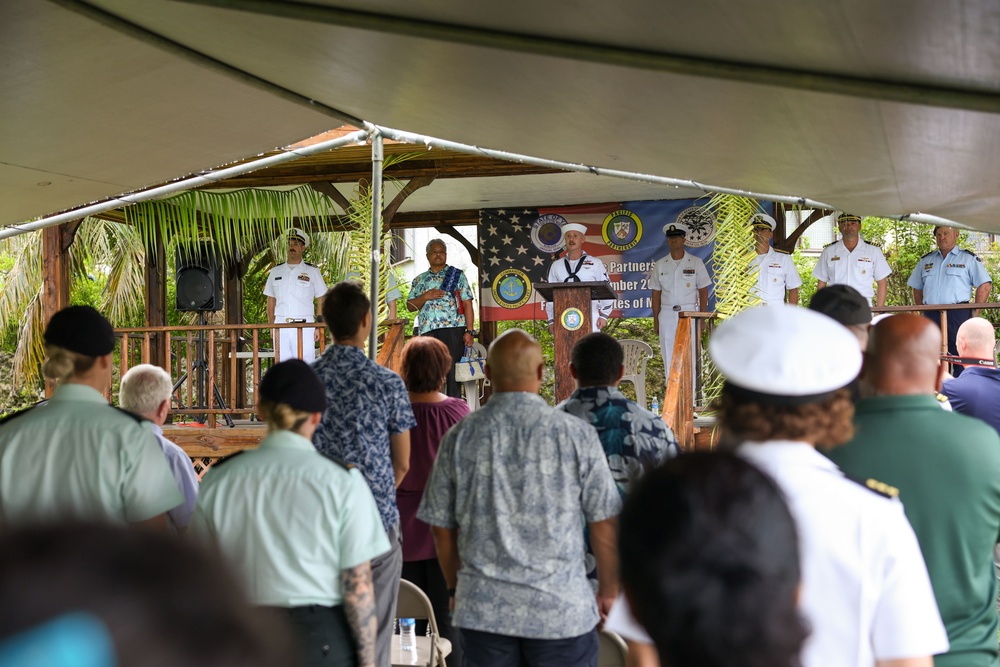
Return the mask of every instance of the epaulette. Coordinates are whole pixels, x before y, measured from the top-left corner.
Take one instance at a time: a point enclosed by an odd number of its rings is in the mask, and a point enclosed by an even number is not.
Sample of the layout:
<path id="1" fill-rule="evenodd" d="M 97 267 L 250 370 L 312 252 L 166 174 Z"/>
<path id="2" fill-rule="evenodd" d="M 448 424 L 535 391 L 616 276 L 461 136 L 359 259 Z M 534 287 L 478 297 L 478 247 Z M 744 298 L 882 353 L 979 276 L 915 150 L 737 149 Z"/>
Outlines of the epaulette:
<path id="1" fill-rule="evenodd" d="M 317 266 L 309 262 L 303 262 L 305 265 L 310 266 L 314 268 L 318 268 Z"/>
<path id="2" fill-rule="evenodd" d="M 949 400 L 947 396 L 939 392 L 938 391 L 935 395 L 936 400 L 941 403 L 949 403 Z"/>
<path id="3" fill-rule="evenodd" d="M 150 420 L 126 409 L 116 406 L 109 406 L 136 421 L 137 423 L 141 424 Z"/>
<path id="4" fill-rule="evenodd" d="M 824 246 L 824 249 L 833 245 L 839 242 L 840 238 L 829 243 Z"/>
<path id="5" fill-rule="evenodd" d="M 939 250 L 935 249 L 927 253 L 920 258 L 921 259 L 928 257 L 938 251 Z"/>
<path id="6" fill-rule="evenodd" d="M 208 470 L 213 470 L 218 468 L 222 466 L 226 463 L 250 450 L 242 450 L 230 455 L 215 463 Z"/>
<path id="7" fill-rule="evenodd" d="M 354 465 L 346 462 L 338 458 L 331 455 L 327 454 L 321 452 L 321 455 L 327 459 L 348 471 L 355 467 Z"/>
<path id="8" fill-rule="evenodd" d="M 853 477 L 845 474 L 845 478 L 862 486 L 876 494 L 888 498 L 895 498 L 899 496 L 899 492 L 898 488 L 892 486 L 877 480 L 871 478 L 863 479 Z"/>
<path id="9" fill-rule="evenodd" d="M 781 254 L 788 255 L 792 255 L 792 251 L 784 250 L 785 249 L 774 248 L 775 252 Z"/>
<path id="10" fill-rule="evenodd" d="M 49 401 L 46 399 L 26 408 L 14 412 L 0 418 L 0 427 L 12 420 L 29 412 L 35 408 L 46 404 Z"/>
<path id="11" fill-rule="evenodd" d="M 872 243 L 866 240 L 865 243 L 870 246 L 874 247 L 880 250 L 881 251 L 882 249 L 880 245 Z"/>

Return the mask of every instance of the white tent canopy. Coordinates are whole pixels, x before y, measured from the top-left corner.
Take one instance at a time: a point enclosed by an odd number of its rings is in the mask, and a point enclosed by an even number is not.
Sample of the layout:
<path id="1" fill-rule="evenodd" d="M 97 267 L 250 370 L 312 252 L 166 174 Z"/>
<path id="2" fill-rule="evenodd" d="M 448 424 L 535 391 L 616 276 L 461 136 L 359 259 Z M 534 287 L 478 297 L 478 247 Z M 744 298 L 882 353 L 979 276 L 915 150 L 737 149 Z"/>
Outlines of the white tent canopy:
<path id="1" fill-rule="evenodd" d="M 808 198 L 865 215 L 930 214 L 986 231 L 1000 231 L 1000 190 L 994 164 L 1000 141 L 1000 6 L 988 0 L 824 0 L 669 3 L 638 0 L 543 3 L 532 1 L 443 3 L 426 0 L 315 0 L 305 3 L 252 0 L 57 0 L 9 0 L 0 6 L 0 85 L 0 224 L 8 224 L 150 185 L 294 141 L 337 125 L 341 117 L 547 158 L 691 180 L 711 185 Z"/>

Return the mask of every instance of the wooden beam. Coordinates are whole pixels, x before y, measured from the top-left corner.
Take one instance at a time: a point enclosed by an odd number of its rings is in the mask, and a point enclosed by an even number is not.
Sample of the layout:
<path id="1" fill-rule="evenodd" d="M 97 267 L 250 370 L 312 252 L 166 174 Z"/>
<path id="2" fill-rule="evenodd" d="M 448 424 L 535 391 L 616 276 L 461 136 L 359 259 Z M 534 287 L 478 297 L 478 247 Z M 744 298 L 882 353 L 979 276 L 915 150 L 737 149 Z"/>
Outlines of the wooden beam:
<path id="1" fill-rule="evenodd" d="M 816 209 L 804 220 L 798 226 L 780 245 L 777 243 L 775 248 L 789 253 L 793 252 L 797 242 L 804 232 L 813 224 L 820 219 L 832 213 L 824 209 Z"/>
<path id="2" fill-rule="evenodd" d="M 471 258 L 477 269 L 481 269 L 480 262 L 479 250 L 453 227 L 449 226 L 436 226 L 435 229 L 439 232 L 455 239 L 460 242 L 469 253 Z"/>
<path id="3" fill-rule="evenodd" d="M 330 182 L 313 182 L 309 184 L 312 189 L 326 196 L 336 203 L 346 214 L 350 214 L 353 207 L 350 201 Z"/>
<path id="4" fill-rule="evenodd" d="M 389 205 L 384 208 L 382 214 L 383 222 L 383 231 L 390 229 L 390 224 L 395 216 L 399 208 L 412 193 L 419 189 L 430 185 L 436 179 L 432 176 L 421 176 L 412 178 L 397 194 Z"/>
<path id="5" fill-rule="evenodd" d="M 294 185 L 317 183 L 355 183 L 371 175 L 371 160 L 362 161 L 301 164 L 296 162 L 263 169 L 244 175 L 205 185 L 201 189 L 240 188 Z M 476 156 L 464 155 L 453 158 L 417 158 L 400 162 L 387 170 L 387 175 L 397 179 L 412 179 L 418 177 L 444 178 L 491 177 L 559 173 L 566 173 L 561 170 Z"/>

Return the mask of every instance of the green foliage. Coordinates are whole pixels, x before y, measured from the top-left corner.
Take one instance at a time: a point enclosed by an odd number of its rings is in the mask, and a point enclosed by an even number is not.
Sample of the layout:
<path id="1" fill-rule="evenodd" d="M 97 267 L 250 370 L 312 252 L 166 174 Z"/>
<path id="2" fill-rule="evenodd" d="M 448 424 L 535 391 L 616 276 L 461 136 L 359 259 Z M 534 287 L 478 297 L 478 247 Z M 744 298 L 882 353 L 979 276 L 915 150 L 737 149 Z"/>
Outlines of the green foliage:
<path id="1" fill-rule="evenodd" d="M 798 300 L 799 304 L 804 306 L 808 305 L 817 288 L 817 280 L 812 274 L 817 262 L 817 257 L 813 255 L 805 255 L 800 247 L 796 247 L 792 255 L 793 262 L 802 281 L 802 284 L 799 288 L 799 295 Z"/>
<path id="2" fill-rule="evenodd" d="M 925 224 L 873 217 L 867 217 L 862 220 L 861 236 L 870 243 L 880 246 L 893 273 L 888 277 L 886 305 L 899 306 L 913 304 L 912 291 L 906 282 L 920 257 L 936 248 L 931 226 Z M 967 247 L 967 233 L 961 233 L 959 242 L 960 246 Z"/>
<path id="3" fill-rule="evenodd" d="M 755 199 L 731 195 L 717 194 L 712 196 L 707 206 L 715 215 L 717 222 L 712 260 L 715 292 L 715 309 L 721 319 L 726 319 L 746 308 L 760 303 L 760 298 L 751 292 L 758 279 L 758 267 L 751 265 L 757 255 L 752 227 L 749 223 L 752 216 L 762 210 Z"/>

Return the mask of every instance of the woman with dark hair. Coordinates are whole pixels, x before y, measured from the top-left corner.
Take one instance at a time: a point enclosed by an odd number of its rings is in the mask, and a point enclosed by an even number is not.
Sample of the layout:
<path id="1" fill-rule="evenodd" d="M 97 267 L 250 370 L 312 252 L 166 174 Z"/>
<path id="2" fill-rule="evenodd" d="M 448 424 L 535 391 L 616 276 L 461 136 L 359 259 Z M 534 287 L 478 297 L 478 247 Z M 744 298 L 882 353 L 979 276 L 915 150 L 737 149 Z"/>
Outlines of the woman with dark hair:
<path id="1" fill-rule="evenodd" d="M 470 412 L 466 401 L 446 396 L 440 391 L 452 366 L 452 358 L 447 346 L 439 340 L 426 336 L 412 338 L 405 346 L 402 354 L 401 373 L 408 391 L 417 426 L 410 431 L 411 450 L 409 471 L 396 491 L 403 539 L 403 566 L 402 577 L 420 587 L 430 598 L 442 634 L 452 642 L 453 652 L 447 659 L 449 665 L 459 665 L 461 661 L 460 643 L 449 622 L 449 592 L 438 562 L 430 527 L 415 517 L 442 438 L 449 429 Z"/>
<path id="2" fill-rule="evenodd" d="M 672 667 L 793 667 L 799 665 L 799 652 L 808 631 L 796 610 L 797 590 L 801 576 L 795 524 L 776 484 L 759 470 L 730 453 L 691 453 L 671 461 L 642 478 L 626 502 L 620 520 L 619 544 L 623 586 L 636 618 L 649 630 L 663 664 Z"/>
<path id="3" fill-rule="evenodd" d="M 784 493 L 798 529 L 803 571 L 800 609 L 811 630 L 802 650 L 802 664 L 808 667 L 835 665 L 851 667 L 932 667 L 933 655 L 948 650 L 948 642 L 917 540 L 894 490 L 874 480 L 852 480 L 816 449 L 844 444 L 852 435 L 853 405 L 846 387 L 859 374 L 862 356 L 855 336 L 833 319 L 807 309 L 779 304 L 745 310 L 719 325 L 709 343 L 709 354 L 725 381 L 717 416 L 727 444 L 735 446 L 735 454 L 771 476 Z M 625 628 L 633 641 L 645 638 Z"/>

